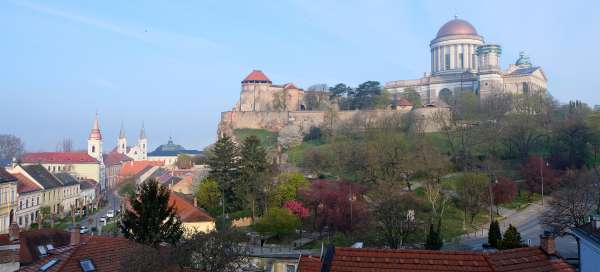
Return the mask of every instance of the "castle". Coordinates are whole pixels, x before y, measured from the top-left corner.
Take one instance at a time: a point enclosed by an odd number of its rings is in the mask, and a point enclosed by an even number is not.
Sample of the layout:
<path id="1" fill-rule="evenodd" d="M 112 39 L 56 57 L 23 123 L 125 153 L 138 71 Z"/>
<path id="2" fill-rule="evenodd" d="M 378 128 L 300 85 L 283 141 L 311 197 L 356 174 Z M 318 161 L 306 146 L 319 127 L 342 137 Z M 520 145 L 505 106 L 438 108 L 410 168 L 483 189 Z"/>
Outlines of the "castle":
<path id="1" fill-rule="evenodd" d="M 421 97 L 424 107 L 414 108 L 409 104 L 397 104 L 387 109 L 363 111 L 339 111 L 334 103 L 330 105 L 330 109 L 335 111 L 335 122 L 349 120 L 358 116 L 374 119 L 412 112 L 415 121 L 425 121 L 420 126 L 425 131 L 434 131 L 438 129 L 429 119 L 432 114 L 439 111 L 448 111 L 447 105 L 451 97 L 462 92 L 471 92 L 483 99 L 487 97 L 502 94 L 530 94 L 547 92 L 547 79 L 542 69 L 533 65 L 523 51 L 516 62 L 503 71 L 500 66 L 501 45 L 487 44 L 484 39 L 469 22 L 455 17 L 440 28 L 435 38 L 430 42 L 431 64 L 431 73 L 419 79 L 391 81 L 385 84 L 384 89 L 395 96 L 412 89 Z M 320 126 L 328 115 L 327 111 L 319 111 L 309 110 L 306 106 L 306 92 L 291 83 L 276 85 L 260 70 L 254 70 L 241 81 L 241 90 L 239 100 L 231 110 L 222 113 L 219 128 L 219 135 L 230 134 L 236 129 L 246 128 L 257 129 L 264 129 L 276 132 L 286 126 L 296 126 L 306 133 L 312 126 Z"/>

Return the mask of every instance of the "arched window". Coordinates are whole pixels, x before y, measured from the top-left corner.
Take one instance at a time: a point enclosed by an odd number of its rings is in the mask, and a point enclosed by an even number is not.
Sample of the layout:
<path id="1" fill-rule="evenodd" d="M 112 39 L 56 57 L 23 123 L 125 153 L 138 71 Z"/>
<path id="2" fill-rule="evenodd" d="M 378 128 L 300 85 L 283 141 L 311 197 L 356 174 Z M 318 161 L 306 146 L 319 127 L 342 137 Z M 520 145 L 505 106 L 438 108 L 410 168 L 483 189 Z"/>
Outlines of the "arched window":
<path id="1" fill-rule="evenodd" d="M 439 99 L 450 105 L 451 104 L 452 96 L 452 92 L 447 88 L 445 88 L 441 90 L 438 95 Z"/>
<path id="2" fill-rule="evenodd" d="M 92 153 L 95 153 L 95 146 L 92 146 Z"/>
<path id="3" fill-rule="evenodd" d="M 123 143 L 122 145 L 122 149 L 125 149 L 125 147 Z"/>

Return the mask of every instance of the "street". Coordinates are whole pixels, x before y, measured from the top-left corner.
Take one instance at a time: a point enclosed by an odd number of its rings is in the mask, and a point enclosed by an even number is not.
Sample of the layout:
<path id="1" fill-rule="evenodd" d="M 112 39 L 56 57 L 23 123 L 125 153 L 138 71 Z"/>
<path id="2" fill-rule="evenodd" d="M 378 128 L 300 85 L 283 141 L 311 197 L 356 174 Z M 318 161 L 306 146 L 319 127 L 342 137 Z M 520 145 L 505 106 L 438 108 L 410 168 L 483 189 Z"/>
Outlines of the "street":
<path id="1" fill-rule="evenodd" d="M 92 216 L 93 219 L 92 224 L 89 224 L 89 216 L 79 221 L 78 224 L 81 226 L 86 226 L 91 230 L 92 227 L 99 226 L 99 219 L 104 216 L 106 216 L 106 213 L 110 210 L 117 211 L 121 206 L 121 199 L 116 190 L 112 190 L 107 193 L 108 197 L 108 204 L 101 208 L 95 213 Z"/>

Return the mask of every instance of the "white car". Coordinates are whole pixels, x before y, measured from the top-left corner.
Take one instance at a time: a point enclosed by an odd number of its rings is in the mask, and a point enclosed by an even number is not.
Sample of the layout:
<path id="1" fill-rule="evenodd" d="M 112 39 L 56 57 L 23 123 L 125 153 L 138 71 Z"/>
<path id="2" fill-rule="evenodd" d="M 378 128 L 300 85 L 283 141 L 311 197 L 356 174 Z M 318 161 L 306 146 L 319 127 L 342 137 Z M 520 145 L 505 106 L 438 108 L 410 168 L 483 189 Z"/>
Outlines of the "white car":
<path id="1" fill-rule="evenodd" d="M 115 214 L 114 210 L 109 210 L 106 215 L 107 218 L 112 218 L 116 215 Z"/>
<path id="2" fill-rule="evenodd" d="M 107 218 L 105 217 L 100 217 L 99 221 L 102 225 L 106 225 L 107 223 Z"/>
<path id="3" fill-rule="evenodd" d="M 85 226 L 80 226 L 80 234 L 84 234 L 89 232 L 89 229 Z"/>

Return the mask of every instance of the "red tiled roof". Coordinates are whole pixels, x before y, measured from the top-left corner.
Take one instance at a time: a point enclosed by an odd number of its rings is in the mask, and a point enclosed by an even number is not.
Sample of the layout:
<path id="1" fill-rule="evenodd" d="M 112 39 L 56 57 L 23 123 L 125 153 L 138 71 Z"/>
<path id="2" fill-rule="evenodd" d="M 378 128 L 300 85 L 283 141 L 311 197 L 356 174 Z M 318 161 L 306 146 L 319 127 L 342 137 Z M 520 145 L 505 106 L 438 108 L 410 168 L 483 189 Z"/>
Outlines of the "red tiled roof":
<path id="1" fill-rule="evenodd" d="M 127 161 L 132 161 L 132 159 L 126 155 L 116 152 L 111 152 L 107 154 L 104 154 L 103 157 L 104 163 L 106 166 L 110 166 L 120 164 Z"/>
<path id="2" fill-rule="evenodd" d="M 215 221 L 206 211 L 199 207 L 195 207 L 194 205 L 183 198 L 176 193 L 170 193 L 169 202 L 169 206 L 174 206 L 177 214 L 180 218 L 182 222 L 200 222 Z"/>
<path id="3" fill-rule="evenodd" d="M 30 264 L 40 259 L 39 253 L 36 246 L 51 244 L 56 248 L 64 246 L 69 243 L 69 233 L 65 231 L 50 229 L 37 230 L 21 231 L 19 235 L 20 250 L 19 252 L 21 264 Z M 8 234 L 2 234 L 0 237 L 0 244 L 4 245 L 6 240 L 8 242 Z"/>
<path id="4" fill-rule="evenodd" d="M 13 175 L 17 178 L 17 190 L 19 194 L 22 194 L 34 191 L 44 189 L 41 187 L 33 181 L 28 178 L 22 174 L 21 173 L 17 173 Z"/>
<path id="5" fill-rule="evenodd" d="M 90 163 L 99 163 L 96 159 L 87 154 L 87 152 L 41 152 L 37 153 L 25 153 L 21 158 L 22 163 L 56 163 L 67 164 Z"/>
<path id="6" fill-rule="evenodd" d="M 142 161 L 131 161 L 124 163 L 122 168 L 119 174 L 120 177 L 134 176 L 138 174 L 144 170 L 149 166 L 163 166 L 165 162 L 159 161 L 151 161 L 146 160 Z"/>
<path id="7" fill-rule="evenodd" d="M 298 265 L 298 270 L 296 271 L 307 272 L 320 272 L 321 270 L 321 263 L 320 259 L 315 257 L 309 256 L 300 256 L 300 261 Z"/>
<path id="8" fill-rule="evenodd" d="M 260 70 L 254 70 L 245 78 L 244 78 L 243 82 L 248 81 L 264 81 L 271 82 L 269 78 Z"/>
<path id="9" fill-rule="evenodd" d="M 574 269 L 561 259 L 546 255 L 540 248 L 530 247 L 489 253 L 441 251 L 415 250 L 356 249 L 352 248 L 335 248 L 331 264 L 330 271 L 351 271 L 355 272 L 370 271 L 490 271 L 574 271 Z M 301 257 L 298 272 L 309 272 L 320 271 L 321 263 L 316 258 Z"/>
<path id="10" fill-rule="evenodd" d="M 300 89 L 294 85 L 294 84 L 290 82 L 291 83 L 288 83 L 285 85 L 284 86 L 285 89 Z"/>
<path id="11" fill-rule="evenodd" d="M 406 99 L 402 97 L 399 97 L 396 103 L 397 106 L 413 106 L 411 102 Z"/>

